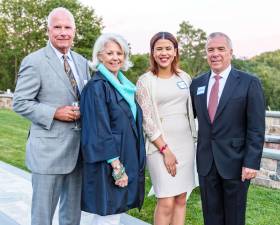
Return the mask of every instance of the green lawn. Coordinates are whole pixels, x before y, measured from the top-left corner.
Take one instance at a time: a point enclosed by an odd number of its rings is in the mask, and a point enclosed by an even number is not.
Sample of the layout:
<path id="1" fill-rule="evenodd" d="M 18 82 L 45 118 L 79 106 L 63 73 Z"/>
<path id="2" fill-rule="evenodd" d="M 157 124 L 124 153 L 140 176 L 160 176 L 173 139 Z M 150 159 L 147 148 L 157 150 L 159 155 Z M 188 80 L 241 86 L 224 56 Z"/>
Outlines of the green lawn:
<path id="1" fill-rule="evenodd" d="M 9 110 L 0 109 L 0 160 L 4 161 L 11 164 L 15 166 L 27 170 L 24 163 L 25 155 L 25 144 L 30 123 L 26 120 L 19 116 L 15 113 Z"/>
<path id="2" fill-rule="evenodd" d="M 15 166 L 26 170 L 24 163 L 25 144 L 30 123 L 10 110 L 6 110 L 0 109 L 0 160 L 4 161 Z M 251 185 L 249 190 L 248 199 L 247 215 L 246 220 L 247 220 L 246 225 L 280 225 L 280 218 L 279 214 L 280 210 L 280 190 L 272 189 Z M 191 225 L 202 225 L 203 223 L 201 210 L 201 206 L 198 187 L 192 194 L 188 202 L 187 211 L 187 220 L 186 224 Z M 138 210 L 130 210 L 129 214 L 148 222 L 152 224 L 153 211 L 156 201 L 154 197 L 146 197 L 142 210 L 139 213 Z M 146 192 L 150 190 L 151 182 L 148 173 L 146 176 Z"/>

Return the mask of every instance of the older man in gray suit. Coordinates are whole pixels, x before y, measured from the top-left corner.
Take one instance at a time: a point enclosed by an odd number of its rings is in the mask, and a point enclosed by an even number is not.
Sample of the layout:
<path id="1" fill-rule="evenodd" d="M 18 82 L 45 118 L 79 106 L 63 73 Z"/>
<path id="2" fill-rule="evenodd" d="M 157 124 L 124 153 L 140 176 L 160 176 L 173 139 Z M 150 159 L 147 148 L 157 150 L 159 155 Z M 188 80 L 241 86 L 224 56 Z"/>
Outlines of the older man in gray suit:
<path id="1" fill-rule="evenodd" d="M 33 225 L 50 225 L 59 199 L 60 199 L 59 216 L 59 225 L 77 225 L 80 223 L 81 169 L 79 161 L 80 137 L 80 132 L 74 129 L 75 121 L 79 119 L 78 107 L 72 106 L 72 103 L 78 101 L 82 89 L 89 78 L 89 73 L 87 60 L 80 55 L 70 50 L 75 34 L 75 22 L 72 14 L 66 8 L 56 8 L 48 15 L 48 34 L 49 40 L 47 46 L 37 51 L 32 53 L 23 59 L 19 72 L 14 98 L 13 109 L 18 113 L 27 118 L 32 122 L 26 147 L 26 163 L 28 167 L 32 172 L 32 183 L 33 191 L 31 220 Z"/>

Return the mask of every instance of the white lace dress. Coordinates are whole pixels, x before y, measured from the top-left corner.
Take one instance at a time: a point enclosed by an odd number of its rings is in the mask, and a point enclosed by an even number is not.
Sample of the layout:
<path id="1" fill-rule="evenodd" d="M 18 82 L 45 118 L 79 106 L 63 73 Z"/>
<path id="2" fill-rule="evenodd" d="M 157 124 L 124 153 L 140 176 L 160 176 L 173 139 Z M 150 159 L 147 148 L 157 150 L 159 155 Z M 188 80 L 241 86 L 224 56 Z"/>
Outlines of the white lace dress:
<path id="1" fill-rule="evenodd" d="M 147 88 L 141 79 L 137 82 L 138 91 L 137 95 L 137 99 L 143 111 L 144 123 L 143 122 L 144 130 L 152 142 L 162 134 L 169 147 L 176 157 L 178 162 L 177 167 L 177 173 L 175 177 L 172 177 L 167 171 L 163 161 L 163 157 L 159 151 L 152 151 L 152 153 L 147 155 L 147 164 L 150 174 L 155 194 L 157 198 L 170 197 L 178 195 L 185 192 L 191 192 L 195 186 L 194 169 L 194 160 L 195 154 L 193 138 L 191 132 L 187 109 L 187 102 L 190 101 L 188 86 L 179 76 L 175 75 L 168 79 L 156 78 L 156 82 L 153 87 L 155 96 L 154 97 L 157 109 L 156 109 L 160 119 L 161 128 L 158 128 L 155 121 L 152 120 L 153 109 L 151 110 L 152 105 L 151 96 L 148 96 Z"/>

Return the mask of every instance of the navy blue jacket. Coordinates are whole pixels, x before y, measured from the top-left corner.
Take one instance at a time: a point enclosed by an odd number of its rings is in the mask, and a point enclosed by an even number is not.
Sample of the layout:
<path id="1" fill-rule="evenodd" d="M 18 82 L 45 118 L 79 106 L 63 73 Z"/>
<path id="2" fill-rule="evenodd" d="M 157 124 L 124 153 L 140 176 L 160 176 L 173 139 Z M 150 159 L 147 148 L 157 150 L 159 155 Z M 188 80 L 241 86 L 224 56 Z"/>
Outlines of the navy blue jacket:
<path id="1" fill-rule="evenodd" d="M 206 176 L 210 170 L 214 160 L 220 175 L 225 179 L 240 179 L 242 166 L 254 169 L 259 169 L 264 140 L 265 122 L 265 104 L 263 92 L 259 79 L 256 77 L 235 69 L 232 69 L 228 77 L 220 99 L 213 123 L 211 124 L 207 108 L 207 91 L 210 72 L 202 75 L 194 79 L 191 85 L 191 94 L 193 102 L 194 112 L 198 120 L 199 127 L 198 134 L 197 157 L 197 162 L 198 174 L 202 176 Z"/>
<path id="2" fill-rule="evenodd" d="M 145 150 L 142 126 L 142 113 L 138 104 L 137 107 L 137 119 L 135 120 L 128 104 L 125 100 L 100 72 L 96 72 L 92 79 L 88 83 L 82 92 L 80 106 L 82 126 L 81 142 L 83 157 L 83 178 L 82 201 L 82 210 L 104 216 L 114 214 L 121 213 L 133 208 L 141 208 L 144 198 L 145 158 Z M 119 156 L 126 170 L 128 177 L 128 186 L 124 188 L 119 187 L 114 184 L 111 165 L 105 161 Z"/>

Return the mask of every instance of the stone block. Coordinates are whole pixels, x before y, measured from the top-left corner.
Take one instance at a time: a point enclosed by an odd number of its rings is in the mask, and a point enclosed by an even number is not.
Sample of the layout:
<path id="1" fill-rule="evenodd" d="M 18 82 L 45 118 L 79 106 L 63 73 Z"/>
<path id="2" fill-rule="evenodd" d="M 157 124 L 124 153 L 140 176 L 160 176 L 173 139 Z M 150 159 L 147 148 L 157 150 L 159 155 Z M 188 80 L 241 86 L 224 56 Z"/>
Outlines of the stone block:
<path id="1" fill-rule="evenodd" d="M 267 111 L 266 114 L 266 119 L 265 117 L 266 123 L 266 134 L 280 135 L 280 112 L 278 111 Z"/>
<path id="2" fill-rule="evenodd" d="M 270 182 L 271 187 L 276 189 L 280 189 L 280 182 L 278 181 L 271 181 L 271 184 Z"/>
<path id="3" fill-rule="evenodd" d="M 277 174 L 273 174 L 269 175 L 269 178 L 274 181 L 280 181 L 280 177 L 277 176 Z"/>
<path id="4" fill-rule="evenodd" d="M 277 169 L 277 160 L 270 159 L 266 158 L 262 158 L 261 163 L 261 168 L 267 170 L 274 171 L 274 173 Z"/>
<path id="5" fill-rule="evenodd" d="M 280 144 L 279 143 L 275 143 L 265 142 L 264 147 L 267 148 L 280 150 Z"/>
<path id="6" fill-rule="evenodd" d="M 12 97 L 3 95 L 0 95 L 0 108 L 5 108 L 12 109 Z"/>
<path id="7" fill-rule="evenodd" d="M 270 180 L 268 179 L 255 177 L 257 178 L 253 179 L 251 183 L 262 186 L 269 187 L 270 187 Z"/>
<path id="8" fill-rule="evenodd" d="M 257 177 L 260 178 L 269 178 L 269 176 L 271 172 L 268 170 L 266 170 L 262 168 L 257 172 Z"/>
<path id="9" fill-rule="evenodd" d="M 280 175 L 280 161 L 277 161 L 277 168 L 276 172 L 279 177 Z"/>
<path id="10" fill-rule="evenodd" d="M 276 124 L 278 125 L 275 124 L 271 125 L 268 129 L 268 133 L 276 135 L 280 135 L 280 125 Z"/>

